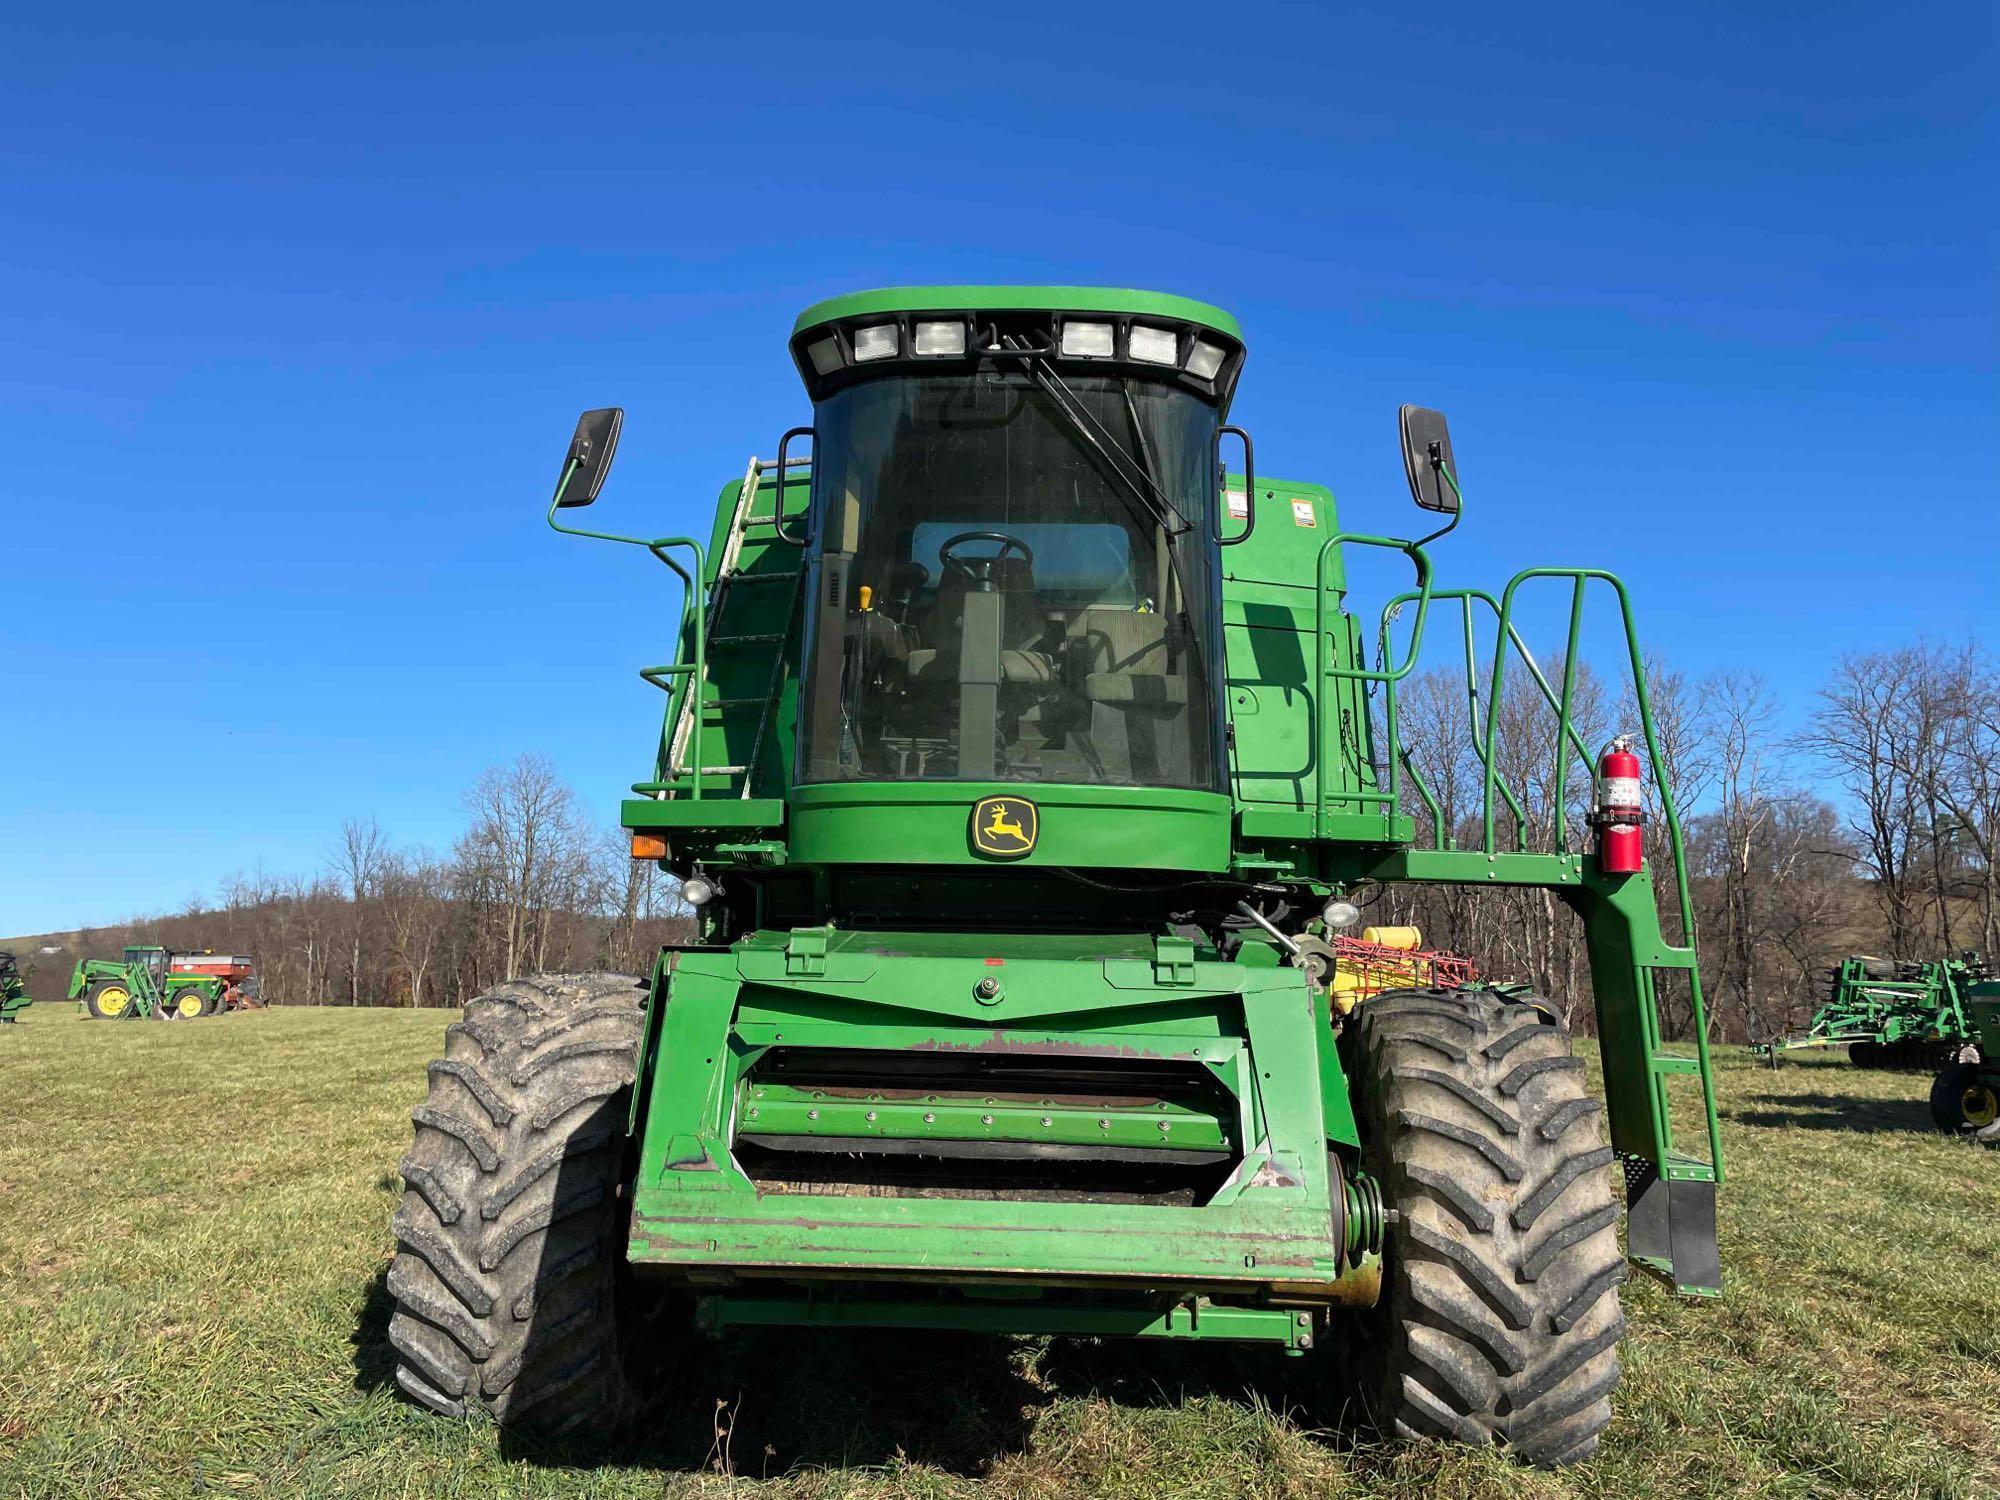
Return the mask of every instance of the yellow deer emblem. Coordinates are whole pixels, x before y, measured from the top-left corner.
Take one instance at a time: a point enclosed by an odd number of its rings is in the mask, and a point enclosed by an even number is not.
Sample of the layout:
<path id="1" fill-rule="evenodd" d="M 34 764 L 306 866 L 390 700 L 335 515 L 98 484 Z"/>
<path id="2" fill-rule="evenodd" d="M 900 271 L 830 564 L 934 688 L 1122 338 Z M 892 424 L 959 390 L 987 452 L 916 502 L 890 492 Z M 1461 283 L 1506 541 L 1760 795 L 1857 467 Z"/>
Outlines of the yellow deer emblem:
<path id="1" fill-rule="evenodd" d="M 991 797 L 980 800 L 974 807 L 971 823 L 972 844 L 977 851 L 990 857 L 1006 859 L 1024 856 L 1034 848 L 1038 834 L 1038 815 L 1034 804 L 1026 799 L 1013 797 Z"/>
<path id="2" fill-rule="evenodd" d="M 1025 841 L 1028 836 L 1026 830 L 1019 823 L 1009 820 L 1006 816 L 1006 810 L 1003 804 L 995 803 L 991 809 L 991 822 L 986 825 L 983 832 L 990 840 L 1010 836 Z"/>

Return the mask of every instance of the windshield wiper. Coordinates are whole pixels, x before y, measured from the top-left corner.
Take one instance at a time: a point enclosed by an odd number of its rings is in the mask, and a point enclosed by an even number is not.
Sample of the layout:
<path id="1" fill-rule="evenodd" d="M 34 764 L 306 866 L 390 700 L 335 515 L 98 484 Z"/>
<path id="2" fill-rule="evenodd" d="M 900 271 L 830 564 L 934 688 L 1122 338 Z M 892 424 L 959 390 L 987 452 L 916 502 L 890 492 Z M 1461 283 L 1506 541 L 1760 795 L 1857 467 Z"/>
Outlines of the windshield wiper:
<path id="1" fill-rule="evenodd" d="M 1137 463 L 1112 434 L 1094 417 L 1063 379 L 1048 364 L 1042 352 L 1011 336 L 1001 339 L 1004 347 L 1027 356 L 1024 362 L 1030 379 L 1049 397 L 1052 404 L 1140 506 L 1147 520 L 1163 528 L 1171 538 L 1193 529 L 1152 476 L 1149 455 Z M 1145 441 L 1128 388 L 1125 393 L 1141 454 L 1145 456 Z"/>

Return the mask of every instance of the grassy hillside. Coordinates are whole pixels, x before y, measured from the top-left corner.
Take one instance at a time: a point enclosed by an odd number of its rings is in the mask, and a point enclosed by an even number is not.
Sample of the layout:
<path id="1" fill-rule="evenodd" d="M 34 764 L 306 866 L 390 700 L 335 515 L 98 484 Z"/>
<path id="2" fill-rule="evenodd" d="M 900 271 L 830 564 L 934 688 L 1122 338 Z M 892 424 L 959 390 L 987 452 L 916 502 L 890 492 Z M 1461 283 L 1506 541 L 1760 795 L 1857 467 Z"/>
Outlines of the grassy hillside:
<path id="1" fill-rule="evenodd" d="M 0 1493 L 11 1495 L 780 1496 L 1964 1496 L 2000 1493 L 2000 1156 L 1927 1135 L 1920 1077 L 1857 1072 L 1830 1060 L 1769 1072 L 1732 1058 L 1722 1076 L 1731 1169 L 1723 1222 L 1727 1301 L 1683 1305 L 1648 1282 L 1628 1287 L 1627 1375 L 1618 1417 L 1599 1460 L 1558 1477 L 1526 1473 L 1490 1456 L 1376 1444 L 1353 1415 L 1349 1387 L 1317 1362 L 1158 1347 L 776 1333 L 697 1351 L 682 1385 L 662 1396 L 651 1441 L 593 1458 L 503 1451 L 491 1429 L 423 1416 L 393 1394 L 383 1284 L 409 1108 L 450 1013 L 276 1011 L 181 1025 L 83 1023 L 62 1005 L 37 1007 L 0 1042 Z"/>

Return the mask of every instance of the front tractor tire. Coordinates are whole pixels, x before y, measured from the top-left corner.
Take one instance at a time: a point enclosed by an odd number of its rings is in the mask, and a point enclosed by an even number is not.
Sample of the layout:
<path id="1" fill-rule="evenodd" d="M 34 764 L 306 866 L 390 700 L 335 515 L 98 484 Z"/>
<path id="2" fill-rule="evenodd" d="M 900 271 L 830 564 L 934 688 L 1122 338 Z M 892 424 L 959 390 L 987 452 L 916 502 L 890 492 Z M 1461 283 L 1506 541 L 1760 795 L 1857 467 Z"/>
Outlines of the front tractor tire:
<path id="1" fill-rule="evenodd" d="M 1582 1061 L 1572 1055 L 1569 1034 L 1544 1002 L 1470 990 L 1393 990 L 1363 1003 L 1357 1040 L 1364 1139 L 1391 1218 L 1383 1299 L 1372 1315 L 1376 1418 L 1397 1435 L 1503 1445 L 1524 1461 L 1552 1468 L 1585 1459 L 1598 1447 L 1621 1371 L 1616 1349 L 1624 1328 L 1618 1293 L 1624 1274 L 1600 1105 L 1585 1093 Z"/>
<path id="2" fill-rule="evenodd" d="M 447 1027 L 445 1056 L 429 1065 L 429 1096 L 413 1111 L 414 1145 L 399 1167 L 406 1188 L 393 1224 L 398 1245 L 386 1282 L 395 1306 L 389 1326 L 398 1386 L 416 1402 L 447 1416 L 484 1412 L 512 1431 L 542 1438 L 609 1432 L 625 1409 L 627 1387 L 618 1313 L 628 1212 L 625 1123 L 642 1024 L 644 983 L 632 975 L 551 974 L 505 983 L 466 1005 L 462 1019 Z"/>
<path id="3" fill-rule="evenodd" d="M 205 1014 L 205 999 L 201 991 L 195 987 L 184 986 L 163 994 L 155 1012 L 158 1018 L 171 1021 L 185 1021 L 199 1018 Z"/>
<path id="4" fill-rule="evenodd" d="M 1974 1136 L 1982 1140 L 2000 1140 L 2000 1069 L 1989 1068 L 1978 1062 L 1954 1061 L 1938 1073 L 1933 1082 L 1929 1100 L 1933 1121 L 1941 1132 L 1952 1135 Z"/>
<path id="5" fill-rule="evenodd" d="M 127 1018 L 133 1014 L 134 1003 L 128 987 L 119 981 L 105 980 L 93 984 L 82 999 L 88 1018 L 100 1020 L 119 1020 Z"/>

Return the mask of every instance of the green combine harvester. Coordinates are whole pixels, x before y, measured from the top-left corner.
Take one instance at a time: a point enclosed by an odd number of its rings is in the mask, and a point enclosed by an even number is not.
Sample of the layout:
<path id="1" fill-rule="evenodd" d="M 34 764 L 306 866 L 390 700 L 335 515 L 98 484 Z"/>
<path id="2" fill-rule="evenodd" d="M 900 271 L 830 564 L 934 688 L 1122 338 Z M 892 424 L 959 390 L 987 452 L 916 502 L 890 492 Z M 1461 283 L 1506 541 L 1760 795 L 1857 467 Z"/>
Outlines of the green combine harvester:
<path id="1" fill-rule="evenodd" d="M 1969 951 L 1954 959 L 1903 961 L 1860 956 L 1846 958 L 1834 968 L 1828 1000 L 1814 1015 L 1806 1032 L 1752 1049 L 1776 1062 L 1785 1051 L 1846 1047 L 1849 1060 L 1859 1067 L 1933 1070 L 1955 1059 L 1975 1036 L 1966 997 L 1971 986 L 1988 974 L 1978 955 Z"/>
<path id="2" fill-rule="evenodd" d="M 34 1003 L 26 992 L 25 977 L 21 972 L 16 955 L 10 951 L 0 950 L 0 1023 L 14 1023 L 20 1013 Z"/>
<path id="3" fill-rule="evenodd" d="M 1930 1100 L 1934 1120 L 1940 1130 L 1952 1135 L 1967 1135 L 1987 1144 L 2000 1145 L 2000 979 L 1987 979 L 1971 985 L 1965 1003 L 1973 1034 L 1969 1057 L 1960 1057 L 1947 1064 L 1934 1079 Z"/>
<path id="4" fill-rule="evenodd" d="M 634 1358 L 698 1365 L 703 1334 L 768 1325 L 1235 1341 L 1316 1359 L 1357 1340 L 1369 1351 L 1376 1416 L 1387 1430 L 1493 1444 L 1551 1466 L 1590 1454 L 1609 1418 L 1623 1328 L 1615 1166 L 1623 1166 L 1630 1258 L 1691 1296 L 1718 1294 L 1716 1125 L 1694 951 L 1665 941 L 1640 847 L 1639 763 L 1622 739 L 1596 760 L 1571 719 L 1583 599 L 1607 593 L 1635 673 L 1641 652 L 1623 584 L 1597 568 L 1529 568 L 1495 593 L 1435 584 L 1430 545 L 1459 522 L 1459 478 L 1442 416 L 1402 409 L 1406 478 L 1438 528 L 1417 540 L 1343 530 L 1328 488 L 1257 474 L 1248 434 L 1224 421 L 1246 352 L 1235 320 L 1173 295 L 1081 288 L 942 287 L 859 293 L 810 308 L 790 341 L 814 414 L 721 491 L 709 537 L 634 537 L 570 527 L 557 517 L 598 497 L 623 421 L 615 408 L 583 415 L 549 510 L 556 530 L 643 546 L 685 582 L 676 659 L 640 672 L 669 695 L 652 771 L 622 806 L 634 857 L 660 862 L 698 911 L 699 940 L 662 951 L 649 977 L 558 973 L 508 982 L 465 1007 L 416 1111 L 389 1284 L 400 1386 L 422 1404 L 544 1436 L 606 1427 L 628 1411 Z M 1551 890 L 1586 928 L 1609 1109 L 1590 1097 L 1557 1001 L 1490 987 L 1399 989 L 1335 1007 L 1327 955 L 1368 891 L 1413 882 Z M 1470 722 L 1485 768 L 1480 823 L 1462 844 L 1401 738 L 1396 703 L 1434 608 L 1494 641 Z M 1594 795 L 1593 836 L 1530 851 L 1496 749 L 1504 693 L 1535 693 L 1556 730 L 1547 774 Z M 1360 547 L 1407 560 L 1414 579 L 1369 632 L 1346 597 L 1345 556 Z M 1516 601 L 1539 583 L 1572 605 L 1562 672 L 1545 675 L 1521 645 Z M 1657 989 L 1664 975 L 1692 990 L 1696 1052 L 1664 1047 Z M 1674 1101 L 1707 1136 L 1704 1155 L 1675 1148 L 1668 1105 Z M 1666 787 L 1656 790 L 1686 910 L 1680 826 Z M 1659 763 L 1640 675 L 1640 739 Z"/>
<path id="5" fill-rule="evenodd" d="M 80 1003 L 86 1015 L 99 1020 L 141 1019 L 190 1020 L 259 1005 L 254 993 L 254 965 L 248 957 L 172 949 L 153 945 L 126 946 L 122 961 L 81 958 L 74 969 L 67 997 Z"/>

